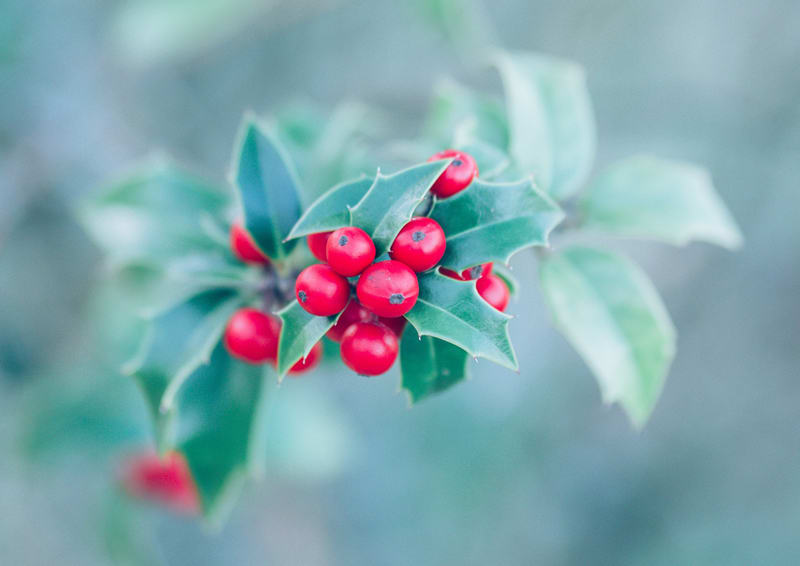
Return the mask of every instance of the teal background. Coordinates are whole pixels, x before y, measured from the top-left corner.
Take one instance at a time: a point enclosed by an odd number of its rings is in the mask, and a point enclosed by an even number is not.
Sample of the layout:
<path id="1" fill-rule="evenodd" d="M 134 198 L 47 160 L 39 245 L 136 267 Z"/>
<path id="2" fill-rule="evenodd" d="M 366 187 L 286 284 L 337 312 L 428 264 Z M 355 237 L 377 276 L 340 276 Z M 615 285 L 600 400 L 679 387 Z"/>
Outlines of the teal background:
<path id="1" fill-rule="evenodd" d="M 800 3 L 788 1 L 742 2 L 707 1 L 427 2 L 270 0 L 129 2 L 69 1 L 16 2 L 0 1 L 0 457 L 0 562 L 4 564 L 302 564 L 306 565 L 575 564 L 795 564 L 800 554 L 800 455 L 797 401 L 800 396 L 800 192 L 800 71 L 798 65 Z M 118 354 L 129 349 L 137 329 L 113 324 L 115 296 L 95 284 L 103 279 L 100 254 L 73 218 L 78 201 L 159 149 L 211 179 L 224 184 L 236 131 L 245 108 L 265 113 L 302 99 L 327 110 L 353 97 L 378 108 L 391 138 L 416 135 L 436 80 L 444 75 L 499 93 L 499 79 L 477 63 L 490 43 L 571 58 L 585 66 L 599 126 L 599 166 L 640 150 L 705 164 L 745 234 L 745 247 L 737 254 L 699 243 L 680 249 L 655 244 L 611 242 L 640 261 L 661 292 L 679 331 L 678 354 L 653 418 L 640 434 L 634 431 L 619 408 L 603 406 L 597 386 L 579 358 L 550 327 L 537 288 L 534 254 L 522 253 L 511 264 L 525 288 L 512 308 L 511 330 L 522 370 L 517 374 L 482 361 L 472 368 L 474 379 L 408 410 L 395 373 L 367 382 L 334 366 L 283 386 L 276 397 L 268 471 L 262 483 L 251 484 L 223 530 L 213 536 L 197 524 L 121 497 L 113 485 L 119 458 L 148 443 L 143 404 L 134 386 L 116 372 Z"/>

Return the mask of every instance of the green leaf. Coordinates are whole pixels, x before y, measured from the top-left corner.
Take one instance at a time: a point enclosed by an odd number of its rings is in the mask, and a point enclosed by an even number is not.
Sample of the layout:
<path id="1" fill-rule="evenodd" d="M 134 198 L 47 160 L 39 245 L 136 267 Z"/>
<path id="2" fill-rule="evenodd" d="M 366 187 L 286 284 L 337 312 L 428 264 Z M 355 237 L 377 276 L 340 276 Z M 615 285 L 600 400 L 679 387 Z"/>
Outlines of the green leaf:
<path id="1" fill-rule="evenodd" d="M 508 148 L 508 126 L 503 106 L 501 101 L 475 92 L 451 79 L 443 79 L 434 86 L 434 95 L 424 129 L 425 138 L 433 139 L 442 146 L 451 144 L 457 131 L 466 120 L 471 122 L 470 132 L 475 138 L 499 148 Z"/>
<path id="2" fill-rule="evenodd" d="M 202 215 L 221 216 L 229 198 L 223 192 L 180 170 L 164 160 L 159 159 L 85 203 L 77 211 L 79 219 L 95 242 L 117 263 L 144 260 L 160 261 L 194 252 L 217 248 L 218 244 L 206 234 L 201 225 Z"/>
<path id="3" fill-rule="evenodd" d="M 474 281 L 458 281 L 440 274 L 435 270 L 418 275 L 419 295 L 416 305 L 405 316 L 421 336 L 432 336 L 454 344 L 475 357 L 482 357 L 512 369 L 517 369 L 518 365 L 508 332 L 508 321 L 512 318 L 500 312 L 489 305 L 478 295 Z"/>
<path id="4" fill-rule="evenodd" d="M 526 52 L 508 52 L 500 51 L 494 60 L 503 80 L 506 96 L 510 135 L 510 153 L 522 170 L 533 174 L 537 183 L 556 199 L 563 199 L 575 193 L 586 179 L 591 169 L 594 158 L 596 138 L 594 118 L 583 70 L 573 63 Z"/>
<path id="5" fill-rule="evenodd" d="M 287 238 L 291 239 L 316 233 L 329 231 L 349 225 L 350 219 L 349 209 L 357 204 L 364 196 L 372 185 L 372 179 L 364 175 L 358 179 L 344 182 L 333 187 L 318 198 L 303 214 L 291 230 Z"/>
<path id="6" fill-rule="evenodd" d="M 541 284 L 555 324 L 580 354 L 598 379 L 605 403 L 619 402 L 637 427 L 643 426 L 653 409 L 662 389 L 665 377 L 675 352 L 675 331 L 668 314 L 655 288 L 645 274 L 631 261 L 615 253 L 584 247 L 572 247 L 547 258 L 541 265 Z"/>
<path id="7" fill-rule="evenodd" d="M 405 223 L 410 220 L 415 209 L 424 199 L 433 183 L 450 164 L 451 159 L 443 159 L 414 166 L 386 177 L 379 172 L 369 190 L 363 197 L 350 211 L 351 224 L 360 227 L 372 237 L 376 247 L 376 256 L 379 256 L 387 250 Z"/>
<path id="8" fill-rule="evenodd" d="M 705 241 L 733 249 L 742 245 L 742 235 L 733 218 L 714 189 L 708 171 L 691 164 L 648 156 L 635 156 L 612 165 L 591 182 L 581 205 L 584 227 L 603 231 L 614 235 L 655 239 L 681 246 L 693 240 Z"/>
<path id="9" fill-rule="evenodd" d="M 270 369 L 237 361 L 229 356 L 220 342 L 213 351 L 209 364 L 197 369 L 181 391 L 178 402 L 180 408 L 177 426 L 177 446 L 185 456 L 196 485 L 204 514 L 213 522 L 219 522 L 233 502 L 247 476 L 261 471 L 266 448 L 264 444 L 265 412 L 268 397 Z"/>
<path id="10" fill-rule="evenodd" d="M 509 183 L 489 183 L 477 178 L 467 189 L 448 199 L 437 200 L 431 215 L 442 227 L 446 235 L 446 250 L 440 264 L 459 270 L 489 261 L 507 263 L 513 253 L 525 247 L 547 245 L 549 232 L 564 218 L 563 212 L 549 197 L 537 190 L 530 179 Z"/>
<path id="11" fill-rule="evenodd" d="M 415 403 L 426 397 L 446 389 L 462 380 L 467 378 L 467 366 L 468 354 L 460 348 L 448 342 L 429 336 L 419 336 L 409 332 L 403 335 L 400 346 L 400 358 L 402 377 L 402 387 L 408 394 L 411 403 Z"/>
<path id="12" fill-rule="evenodd" d="M 228 319 L 241 304 L 242 298 L 233 291 L 226 289 L 212 289 L 201 293 L 155 317 L 136 357 L 126 365 L 125 372 L 132 375 L 142 390 L 155 425 L 157 444 L 164 449 L 169 443 L 170 426 L 174 413 L 173 397 L 184 382 L 192 376 L 199 366 L 208 363 L 212 350 L 219 341 Z"/>
<path id="13" fill-rule="evenodd" d="M 282 319 L 282 326 L 279 340 L 278 363 L 277 363 L 279 379 L 281 379 L 296 362 L 305 358 L 314 346 L 336 322 L 338 315 L 327 317 L 316 316 L 305 311 L 295 299 L 276 314 Z"/>
<path id="14" fill-rule="evenodd" d="M 301 209 L 298 185 L 292 164 L 278 141 L 263 129 L 251 118 L 247 117 L 234 158 L 234 179 L 243 213 L 245 226 L 262 252 L 272 259 L 280 261 L 290 254 L 297 241 L 283 241 L 299 217 Z"/>
<path id="15" fill-rule="evenodd" d="M 487 181 L 492 179 L 503 173 L 511 164 L 509 156 L 503 151 L 492 145 L 477 139 L 471 139 L 467 134 L 464 139 L 453 143 L 456 149 L 466 152 L 474 158 L 479 171 L 479 175 L 482 180 Z"/>

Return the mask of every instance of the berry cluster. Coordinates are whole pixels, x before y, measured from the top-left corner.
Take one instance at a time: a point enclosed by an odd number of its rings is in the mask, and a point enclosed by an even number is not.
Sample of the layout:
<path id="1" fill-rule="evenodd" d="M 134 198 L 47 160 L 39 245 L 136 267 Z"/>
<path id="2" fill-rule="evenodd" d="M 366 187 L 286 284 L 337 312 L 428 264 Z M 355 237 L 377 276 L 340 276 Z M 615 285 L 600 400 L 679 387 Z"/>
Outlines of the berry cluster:
<path id="1" fill-rule="evenodd" d="M 398 339 L 407 323 L 404 316 L 415 306 L 419 292 L 417 274 L 435 268 L 445 253 L 446 241 L 444 231 L 436 221 L 427 217 L 416 217 L 405 224 L 389 248 L 388 259 L 376 259 L 376 247 L 369 234 L 359 227 L 347 226 L 333 231 L 309 235 L 306 240 L 310 251 L 321 263 L 311 265 L 298 274 L 295 283 L 295 297 L 302 308 L 316 316 L 340 316 L 326 336 L 339 344 L 342 361 L 358 374 L 370 376 L 382 374 L 393 365 L 399 350 Z M 224 342 L 231 355 L 251 363 L 276 362 L 281 322 L 272 315 L 253 308 L 245 308 L 235 314 L 226 327 Z M 439 199 L 451 197 L 466 188 L 479 173 L 474 158 L 463 152 L 448 150 L 432 155 L 430 161 L 451 157 L 452 161 L 429 190 Z M 459 273 L 440 267 L 442 274 L 461 280 L 477 280 L 477 291 L 488 303 L 502 311 L 508 303 L 509 291 L 503 280 L 491 273 L 492 263 L 467 269 Z M 245 262 L 268 265 L 270 261 L 255 245 L 246 231 L 236 223 L 231 230 L 231 247 L 238 258 Z M 317 343 L 306 358 L 297 362 L 288 373 L 295 374 L 314 367 L 321 356 L 321 344 Z"/>

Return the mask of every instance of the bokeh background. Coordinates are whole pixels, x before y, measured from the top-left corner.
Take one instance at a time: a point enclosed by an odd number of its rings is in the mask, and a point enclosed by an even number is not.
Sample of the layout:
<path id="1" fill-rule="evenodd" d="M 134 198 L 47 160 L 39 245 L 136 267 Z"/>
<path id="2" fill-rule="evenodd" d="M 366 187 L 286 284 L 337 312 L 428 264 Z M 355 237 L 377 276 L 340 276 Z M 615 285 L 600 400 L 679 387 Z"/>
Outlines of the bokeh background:
<path id="1" fill-rule="evenodd" d="M 800 557 L 800 223 L 800 2 L 771 0 L 761 2 L 624 0 L 536 1 L 241 0 L 0 1 L 0 540 L 0 564 L 340 565 L 543 564 L 796 564 Z M 215 535 L 188 519 L 124 498 L 114 484 L 120 458 L 149 443 L 139 391 L 116 370 L 136 331 L 114 318 L 115 292 L 103 286 L 101 255 L 74 218 L 77 203 L 158 149 L 222 184 L 242 111 L 297 112 L 312 123 L 331 117 L 377 128 L 386 139 L 411 137 L 418 131 L 435 82 L 444 75 L 499 93 L 499 79 L 479 64 L 483 47 L 493 44 L 566 56 L 585 66 L 599 124 L 599 166 L 639 150 L 704 163 L 743 230 L 747 244 L 738 254 L 697 243 L 683 249 L 654 244 L 613 244 L 641 261 L 661 292 L 679 330 L 679 351 L 654 416 L 642 432 L 634 431 L 619 408 L 602 405 L 597 385 L 577 355 L 549 326 L 537 288 L 533 254 L 522 254 L 511 264 L 526 288 L 512 308 L 511 330 L 523 370 L 517 374 L 482 362 L 473 368 L 474 379 L 408 410 L 395 373 L 369 382 L 332 368 L 284 385 L 275 399 L 268 473 L 261 483 L 251 484 L 225 527 Z M 334 136 L 329 151 L 348 145 Z"/>

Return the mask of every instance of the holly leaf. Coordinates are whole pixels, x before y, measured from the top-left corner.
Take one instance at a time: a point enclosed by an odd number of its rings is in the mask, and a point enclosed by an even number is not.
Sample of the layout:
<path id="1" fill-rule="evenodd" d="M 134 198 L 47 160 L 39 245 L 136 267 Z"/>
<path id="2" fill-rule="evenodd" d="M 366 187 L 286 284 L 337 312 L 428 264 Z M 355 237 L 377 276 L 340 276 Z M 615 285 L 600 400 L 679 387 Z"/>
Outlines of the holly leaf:
<path id="1" fill-rule="evenodd" d="M 280 318 L 282 322 L 279 344 L 277 367 L 280 381 L 296 362 L 306 357 L 313 347 L 335 323 L 339 315 L 325 317 L 313 315 L 304 310 L 295 299 L 280 311 L 276 313 Z"/>
<path id="2" fill-rule="evenodd" d="M 515 297 L 519 288 L 519 283 L 508 267 L 500 263 L 495 263 L 492 268 L 492 273 L 502 279 L 507 286 L 509 290 L 511 297 Z"/>
<path id="3" fill-rule="evenodd" d="M 467 378 L 467 366 L 468 354 L 460 348 L 448 342 L 429 336 L 418 336 L 411 333 L 405 333 L 400 343 L 400 360 L 402 376 L 402 387 L 407 393 L 411 403 L 415 403 L 431 395 L 442 391 Z"/>
<path id="4" fill-rule="evenodd" d="M 149 329 L 136 356 L 124 368 L 125 373 L 132 375 L 144 394 L 146 403 L 154 422 L 157 443 L 162 449 L 169 445 L 170 426 L 174 415 L 174 396 L 185 381 L 202 365 L 208 363 L 212 351 L 219 341 L 227 321 L 242 302 L 242 297 L 230 289 L 212 289 L 201 293 L 171 308 L 151 320 Z"/>
<path id="5" fill-rule="evenodd" d="M 376 256 L 379 256 L 387 250 L 403 226 L 410 220 L 415 209 L 424 199 L 433 183 L 449 165 L 452 159 L 443 159 L 414 166 L 388 176 L 382 175 L 379 170 L 372 185 L 360 201 L 350 209 L 351 225 L 358 226 L 371 236 L 376 248 Z"/>
<path id="6" fill-rule="evenodd" d="M 457 135 L 454 144 L 455 148 L 461 151 L 468 153 L 475 161 L 479 171 L 480 178 L 485 181 L 491 180 L 504 172 L 510 166 L 511 162 L 509 157 L 505 152 L 494 146 L 478 139 L 473 138 L 468 134 L 461 136 Z"/>
<path id="7" fill-rule="evenodd" d="M 510 137 L 509 151 L 519 167 L 526 173 L 533 173 L 536 183 L 556 199 L 563 199 L 575 193 L 586 179 L 593 164 L 596 141 L 595 122 L 582 68 L 570 62 L 526 52 L 511 52 L 499 51 L 495 58 L 495 64 L 499 71 L 505 87 Z"/>
<path id="8" fill-rule="evenodd" d="M 291 239 L 316 233 L 330 231 L 349 225 L 350 219 L 349 208 L 353 207 L 361 200 L 372 185 L 373 180 L 365 175 L 357 179 L 344 182 L 333 187 L 318 198 L 303 214 L 291 230 L 287 238 Z"/>
<path id="9" fill-rule="evenodd" d="M 676 334 L 670 318 L 654 286 L 638 266 L 622 256 L 607 251 L 582 247 L 571 247 L 547 258 L 541 265 L 541 283 L 555 326 L 581 355 L 598 380 L 605 403 L 619 402 L 637 427 L 643 426 L 653 409 L 662 389 L 665 377 L 675 353 Z"/>
<path id="10" fill-rule="evenodd" d="M 77 211 L 79 219 L 91 237 L 108 255 L 112 262 L 120 264 L 136 261 L 162 261 L 187 254 L 220 247 L 201 228 L 202 215 L 220 216 L 227 205 L 228 197 L 220 190 L 182 171 L 163 159 L 158 159 L 83 204 Z"/>
<path id="11" fill-rule="evenodd" d="M 468 188 L 445 200 L 437 200 L 431 215 L 442 227 L 446 235 L 446 250 L 440 264 L 458 270 L 489 261 L 507 263 L 514 252 L 526 247 L 548 245 L 548 234 L 564 217 L 563 212 L 549 197 L 537 190 L 530 179 L 509 183 L 489 183 L 476 178 Z"/>
<path id="12" fill-rule="evenodd" d="M 581 205 L 583 216 L 583 227 L 621 236 L 657 239 L 675 245 L 683 245 L 693 240 L 706 241 L 731 249 L 738 248 L 742 242 L 742 235 L 735 221 L 714 189 L 709 173 L 704 169 L 688 163 L 642 155 L 629 158 L 612 165 L 591 182 Z"/>
<path id="13" fill-rule="evenodd" d="M 419 288 L 419 297 L 414 307 L 405 316 L 421 336 L 432 336 L 454 344 L 475 357 L 482 357 L 509 368 L 517 370 L 518 365 L 508 332 L 508 322 L 511 318 L 490 306 L 478 295 L 474 281 L 458 281 L 440 274 L 437 269 L 418 276 Z"/>
<path id="14" fill-rule="evenodd" d="M 264 427 L 271 369 L 238 361 L 229 355 L 222 344 L 218 343 L 214 349 L 209 363 L 196 370 L 181 391 L 178 402 L 180 409 L 177 421 L 177 447 L 185 456 L 197 489 L 204 515 L 215 523 L 220 522 L 233 502 L 246 478 L 261 471 L 266 448 L 264 444 Z"/>
<path id="15" fill-rule="evenodd" d="M 270 258 L 279 261 L 285 258 L 296 245 L 296 241 L 284 241 L 301 212 L 299 185 L 289 157 L 274 137 L 256 123 L 252 117 L 247 117 L 244 125 L 234 158 L 233 177 L 244 219 L 244 224 L 258 248 Z"/>

